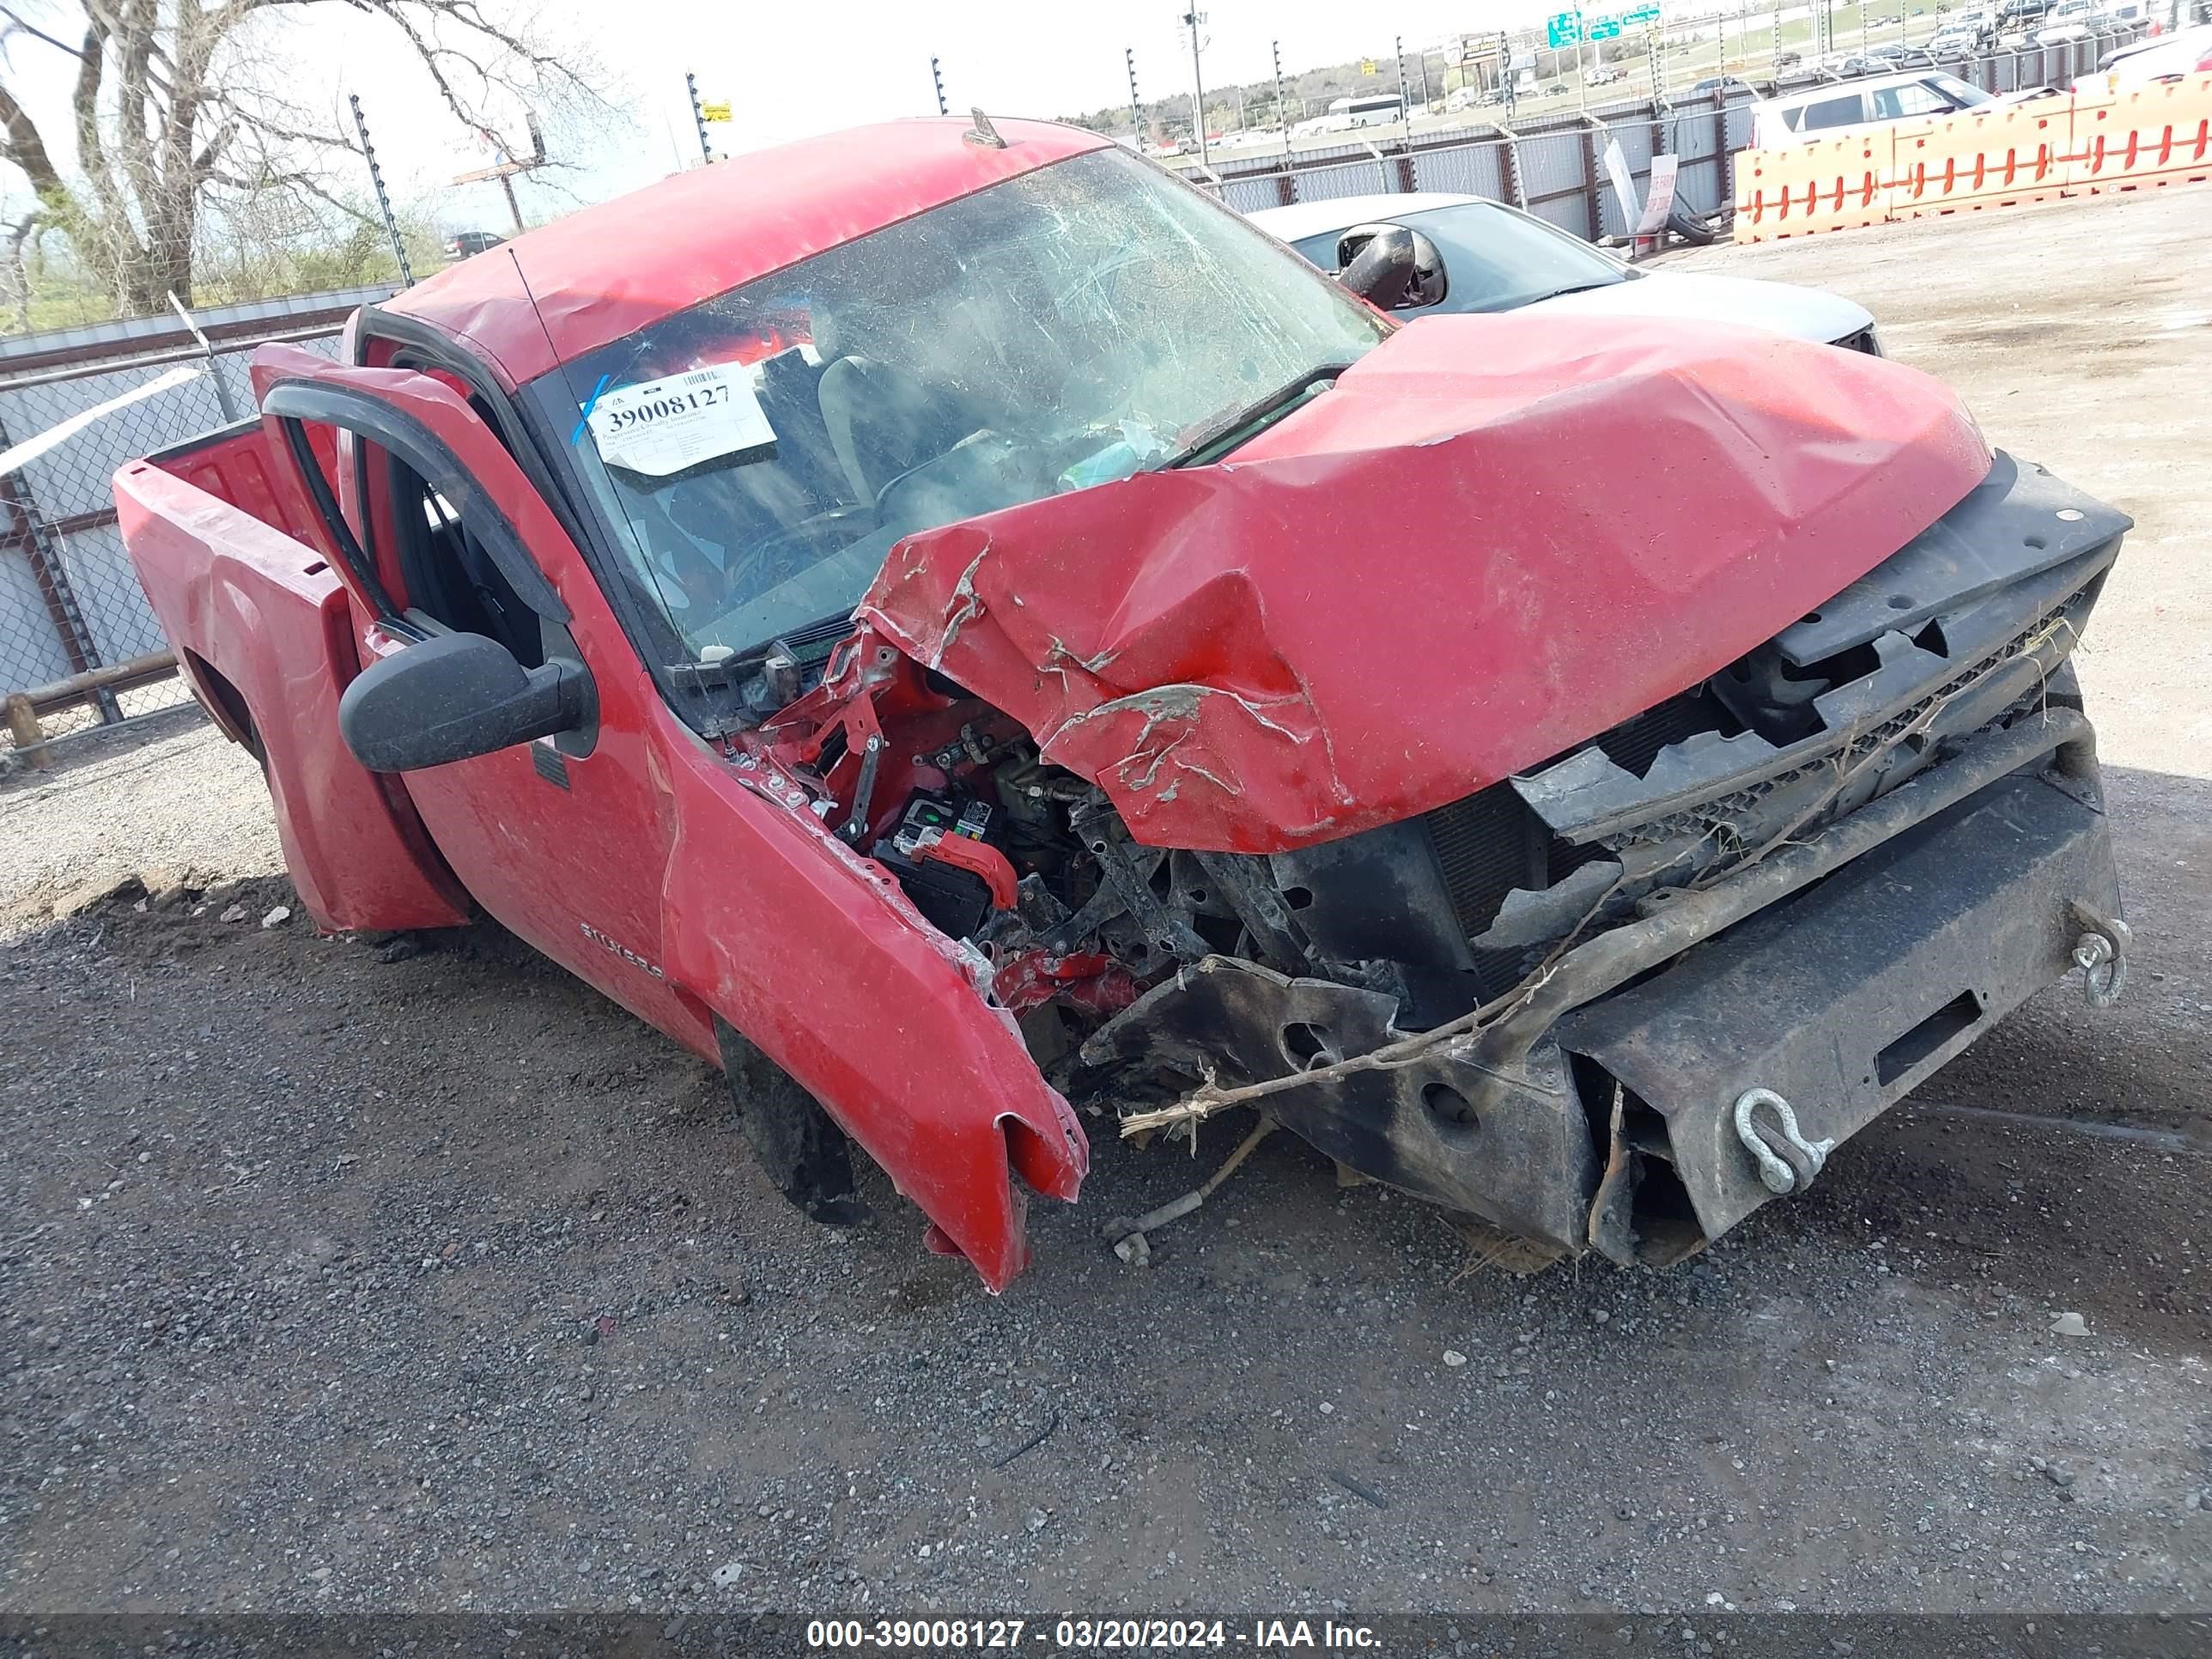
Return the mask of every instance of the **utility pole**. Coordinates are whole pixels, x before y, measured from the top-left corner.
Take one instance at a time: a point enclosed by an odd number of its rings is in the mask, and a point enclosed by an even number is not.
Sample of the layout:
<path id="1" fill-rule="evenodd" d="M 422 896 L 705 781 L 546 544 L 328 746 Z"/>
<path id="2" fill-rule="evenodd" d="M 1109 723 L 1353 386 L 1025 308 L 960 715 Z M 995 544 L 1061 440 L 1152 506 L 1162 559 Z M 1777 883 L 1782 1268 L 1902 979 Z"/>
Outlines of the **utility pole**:
<path id="1" fill-rule="evenodd" d="M 544 140 L 534 112 L 526 112 L 526 119 L 532 149 L 527 158 L 515 159 L 505 149 L 497 135 L 489 129 L 480 129 L 480 138 L 492 151 L 495 159 L 493 167 L 457 176 L 453 181 L 457 185 L 496 180 L 501 185 L 507 201 L 514 233 L 520 235 L 526 228 L 513 181 L 514 176 L 542 167 L 546 161 Z M 697 108 L 695 90 L 694 108 Z M 703 145 L 704 127 L 701 128 Z"/>
<path id="2" fill-rule="evenodd" d="M 1285 155 L 1290 153 L 1289 125 L 1280 65 L 1279 40 L 1270 42 L 1273 58 L 1278 125 L 1283 139 Z"/>
<path id="3" fill-rule="evenodd" d="M 1199 29 L 1206 21 L 1208 15 L 1193 9 L 1182 15 L 1182 21 L 1189 31 L 1194 69 L 1194 99 L 1193 126 L 1199 149 L 1201 167 L 1211 169 L 1206 141 L 1206 112 L 1200 61 L 1201 45 Z"/>
<path id="4" fill-rule="evenodd" d="M 377 201 L 404 286 L 410 286 L 415 280 L 371 140 L 359 97 L 352 94 L 349 102 L 363 156 L 368 167 Z M 218 389 L 222 385 L 217 377 Z"/>
<path id="5" fill-rule="evenodd" d="M 1140 154 L 1145 139 L 1137 80 L 1133 65 L 1133 47 L 1125 47 L 1125 61 L 1128 77 L 1133 130 Z"/>
<path id="6" fill-rule="evenodd" d="M 942 117 L 949 114 L 949 106 L 942 80 L 939 57 L 932 56 L 930 64 L 939 114 Z M 1132 68 L 1132 82 L 1133 96 L 1133 71 Z"/>
<path id="7" fill-rule="evenodd" d="M 702 156 L 706 161 L 711 162 L 714 157 L 709 141 L 708 129 L 696 84 L 696 75 L 687 70 L 685 76 L 689 98 Z"/>

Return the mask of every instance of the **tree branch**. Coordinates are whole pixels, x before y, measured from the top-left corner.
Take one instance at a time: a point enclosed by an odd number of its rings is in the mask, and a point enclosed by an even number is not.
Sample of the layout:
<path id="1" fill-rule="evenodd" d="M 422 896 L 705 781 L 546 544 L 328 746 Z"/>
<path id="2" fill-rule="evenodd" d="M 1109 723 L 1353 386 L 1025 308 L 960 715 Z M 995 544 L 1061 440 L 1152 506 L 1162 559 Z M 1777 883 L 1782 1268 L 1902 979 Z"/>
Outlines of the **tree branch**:
<path id="1" fill-rule="evenodd" d="M 80 50 L 33 26 L 10 5 L 0 4 L 0 17 L 4 17 L 10 27 L 0 31 L 0 48 L 3 48 L 7 40 L 17 33 L 24 34 L 74 58 L 82 56 Z"/>
<path id="2" fill-rule="evenodd" d="M 51 209 L 67 204 L 70 193 L 52 161 L 46 145 L 34 122 L 4 84 L 0 84 L 0 131 L 5 134 L 4 149 L 0 149 L 0 155 L 24 173 L 36 197 Z"/>

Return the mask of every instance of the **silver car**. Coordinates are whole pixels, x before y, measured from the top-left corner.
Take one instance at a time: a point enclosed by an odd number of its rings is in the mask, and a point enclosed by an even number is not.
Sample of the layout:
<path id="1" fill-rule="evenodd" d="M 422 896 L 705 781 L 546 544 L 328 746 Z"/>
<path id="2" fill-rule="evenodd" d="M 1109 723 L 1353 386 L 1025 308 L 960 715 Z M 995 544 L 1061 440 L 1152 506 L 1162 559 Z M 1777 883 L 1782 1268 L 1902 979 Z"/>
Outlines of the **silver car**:
<path id="1" fill-rule="evenodd" d="M 1334 273 L 1346 263 L 1347 232 L 1356 243 L 1377 226 L 1397 226 L 1414 234 L 1419 282 L 1400 311 L 1497 312 L 1524 307 L 1729 322 L 1881 355 L 1871 313 L 1853 301 L 1822 290 L 1781 283 L 1637 268 L 1534 216 L 1487 198 L 1440 192 L 1410 192 L 1331 199 L 1255 211 L 1248 216 L 1319 268 Z"/>

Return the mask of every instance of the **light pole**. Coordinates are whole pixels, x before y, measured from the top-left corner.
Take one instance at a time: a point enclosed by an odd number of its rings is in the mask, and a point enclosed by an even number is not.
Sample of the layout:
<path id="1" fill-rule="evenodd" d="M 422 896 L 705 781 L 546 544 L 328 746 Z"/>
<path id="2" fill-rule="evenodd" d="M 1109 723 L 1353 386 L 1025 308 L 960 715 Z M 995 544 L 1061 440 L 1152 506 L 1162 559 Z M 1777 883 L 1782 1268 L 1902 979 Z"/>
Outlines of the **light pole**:
<path id="1" fill-rule="evenodd" d="M 1182 15 L 1182 21 L 1189 31 L 1194 70 L 1194 97 L 1193 125 L 1199 148 L 1201 167 L 1211 171 L 1206 141 L 1206 114 L 1200 60 L 1201 45 L 1199 30 L 1206 21 L 1207 14 L 1193 9 Z"/>

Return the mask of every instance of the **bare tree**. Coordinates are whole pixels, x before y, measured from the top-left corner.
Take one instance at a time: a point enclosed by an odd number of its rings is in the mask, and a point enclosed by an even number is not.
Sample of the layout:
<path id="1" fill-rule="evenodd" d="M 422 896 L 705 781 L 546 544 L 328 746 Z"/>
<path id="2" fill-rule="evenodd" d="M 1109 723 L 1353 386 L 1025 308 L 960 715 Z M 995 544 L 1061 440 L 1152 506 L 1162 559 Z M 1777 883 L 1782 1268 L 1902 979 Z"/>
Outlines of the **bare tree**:
<path id="1" fill-rule="evenodd" d="M 575 54 L 488 14 L 476 0 L 0 0 L 0 163 L 11 164 L 33 198 L 30 210 L 0 224 L 0 266 L 17 280 L 24 242 L 51 233 L 65 237 L 84 270 L 112 293 L 125 315 L 161 310 L 169 293 L 190 299 L 197 252 L 210 215 L 267 212 L 271 195 L 353 215 L 359 210 L 331 186 L 328 163 L 354 142 L 334 107 L 318 109 L 287 92 L 301 76 L 278 48 L 277 22 L 307 14 L 359 13 L 398 33 L 453 118 L 513 154 L 522 135 L 500 130 L 530 107 L 556 122 L 608 108 L 589 69 Z M 23 93 L 40 70 L 51 75 L 57 52 L 75 62 L 64 125 L 28 106 Z"/>

